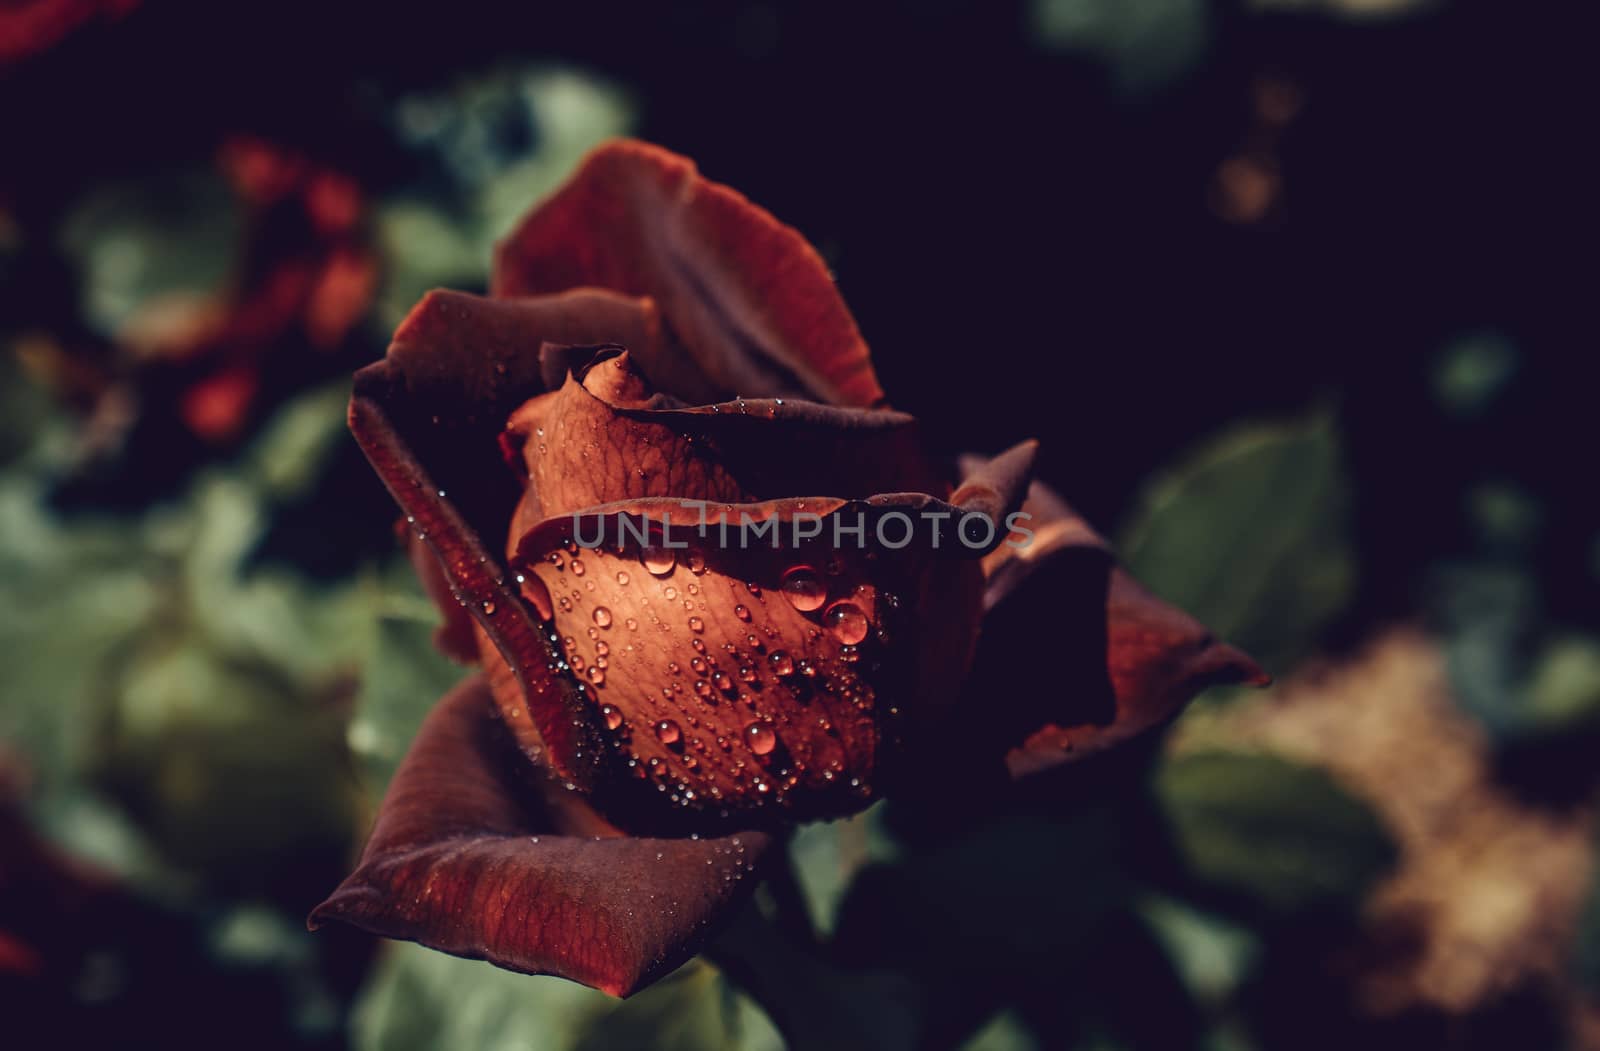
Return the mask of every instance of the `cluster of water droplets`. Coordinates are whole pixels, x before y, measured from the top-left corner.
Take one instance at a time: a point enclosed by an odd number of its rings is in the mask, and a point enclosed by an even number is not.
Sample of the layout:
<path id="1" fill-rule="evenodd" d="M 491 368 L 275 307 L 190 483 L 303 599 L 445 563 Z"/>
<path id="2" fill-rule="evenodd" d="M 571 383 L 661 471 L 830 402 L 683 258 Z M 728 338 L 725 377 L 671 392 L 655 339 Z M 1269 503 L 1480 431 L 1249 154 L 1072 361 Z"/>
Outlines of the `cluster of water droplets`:
<path id="1" fill-rule="evenodd" d="M 852 667 L 860 658 L 859 647 L 874 634 L 873 620 L 858 597 L 870 594 L 865 584 L 851 588 L 838 579 L 840 565 L 793 564 L 782 573 L 773 593 L 811 625 L 796 629 L 792 614 L 777 615 L 761 585 L 751 580 L 731 611 L 734 623 L 716 625 L 728 638 L 718 654 L 704 639 L 716 609 L 707 599 L 705 587 L 740 586 L 716 575 L 706 579 L 706 561 L 699 552 L 650 543 L 636 549 L 637 567 L 609 569 L 606 560 L 623 553 L 581 551 L 570 541 L 545 559 L 553 572 L 542 572 L 560 614 L 583 618 L 587 640 L 552 632 L 560 657 L 551 669 L 570 673 L 600 695 L 594 699 L 611 744 L 634 776 L 650 782 L 675 805 L 714 808 L 723 803 L 728 779 L 758 795 L 782 800 L 798 783 L 842 782 L 849 762 L 833 712 L 841 702 L 869 718 L 876 701 L 873 689 Z M 671 647 L 683 642 L 685 629 L 691 652 L 667 663 L 665 681 L 638 692 L 654 710 L 626 711 L 618 704 L 603 700 L 613 659 L 641 661 L 654 677 L 661 672 L 651 665 L 663 640 Z M 638 615 L 620 618 L 605 604 L 608 600 Z M 662 632 L 668 640 L 648 639 L 649 632 Z M 608 572 L 589 573 L 594 564 L 608 567 Z M 847 786 L 864 791 L 858 780 L 850 778 Z"/>

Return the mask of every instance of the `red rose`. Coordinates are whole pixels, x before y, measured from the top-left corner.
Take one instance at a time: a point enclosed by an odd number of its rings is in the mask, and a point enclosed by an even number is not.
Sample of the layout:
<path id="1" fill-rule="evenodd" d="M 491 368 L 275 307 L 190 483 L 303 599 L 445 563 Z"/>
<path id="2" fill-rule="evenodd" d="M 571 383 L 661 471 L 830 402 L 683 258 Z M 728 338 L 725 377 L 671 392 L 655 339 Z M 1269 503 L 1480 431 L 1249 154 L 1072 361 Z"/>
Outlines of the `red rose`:
<path id="1" fill-rule="evenodd" d="M 414 528 L 416 565 L 446 614 L 439 644 L 483 667 L 435 708 L 393 782 L 358 870 L 313 914 L 523 971 L 558 974 L 619 995 L 638 989 L 688 958 L 715 919 L 746 891 L 784 825 L 856 811 L 884 792 L 912 789 L 953 740 L 971 773 L 1024 776 L 1160 722 L 1205 685 L 1260 677 L 1256 666 L 1115 570 L 1102 542 L 1060 502 L 1029 482 L 1033 443 L 947 473 L 921 453 L 913 419 L 886 407 L 864 342 L 821 260 L 801 236 L 729 189 L 703 180 L 688 161 L 648 145 L 624 141 L 601 148 L 499 248 L 492 298 L 434 292 L 402 324 L 385 359 L 357 373 L 350 426 Z M 1026 624 L 978 635 L 1001 601 L 1030 610 Z M 1017 658 L 1043 638 L 1057 660 L 1017 682 Z M 1006 680 L 1007 690 L 961 690 Z"/>

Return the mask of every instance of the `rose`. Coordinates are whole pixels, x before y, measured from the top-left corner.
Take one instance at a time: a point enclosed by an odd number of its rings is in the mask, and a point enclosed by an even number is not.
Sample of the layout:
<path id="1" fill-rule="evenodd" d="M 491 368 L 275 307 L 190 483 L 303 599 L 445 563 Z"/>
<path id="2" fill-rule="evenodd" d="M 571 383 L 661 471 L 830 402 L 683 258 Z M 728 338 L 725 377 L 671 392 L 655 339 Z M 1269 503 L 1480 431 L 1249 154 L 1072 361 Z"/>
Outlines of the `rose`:
<path id="1" fill-rule="evenodd" d="M 796 232 L 661 149 L 626 141 L 601 148 L 499 247 L 492 299 L 437 291 L 412 310 L 383 360 L 358 374 L 350 411 L 353 432 L 409 519 L 418 570 L 445 614 L 440 646 L 483 667 L 434 709 L 393 781 L 358 869 L 313 915 L 532 973 L 553 973 L 624 995 L 680 964 L 742 893 L 788 823 L 856 811 L 885 791 L 914 791 L 955 762 L 970 785 L 1030 775 L 1159 723 L 1206 684 L 1260 678 L 1259 668 L 1121 574 L 1084 522 L 1029 478 L 1033 443 L 947 473 L 920 452 L 913 418 L 886 408 L 866 348 L 821 259 Z M 903 547 L 879 544 L 873 524 L 892 514 L 923 524 Z M 864 543 L 794 536 L 822 523 L 863 526 Z"/>

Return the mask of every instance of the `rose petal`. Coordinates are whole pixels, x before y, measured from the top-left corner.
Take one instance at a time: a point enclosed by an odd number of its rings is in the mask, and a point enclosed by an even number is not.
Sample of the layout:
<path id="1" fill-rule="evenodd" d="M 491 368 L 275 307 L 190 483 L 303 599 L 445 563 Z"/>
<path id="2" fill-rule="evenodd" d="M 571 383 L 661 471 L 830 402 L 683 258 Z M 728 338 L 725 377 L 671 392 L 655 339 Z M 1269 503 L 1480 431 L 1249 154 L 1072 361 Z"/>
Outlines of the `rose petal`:
<path id="1" fill-rule="evenodd" d="M 725 398 L 735 395 L 800 396 L 852 406 L 872 406 L 884 400 L 866 346 L 822 259 L 800 234 L 728 187 L 703 179 L 689 160 L 648 144 L 620 140 L 594 150 L 566 186 L 530 214 L 497 249 L 492 287 L 497 296 L 522 296 L 592 286 L 653 298 L 703 378 Z"/>
<path id="2" fill-rule="evenodd" d="M 1233 683 L 1265 684 L 1267 675 L 1245 654 L 1217 640 L 1191 616 L 1155 597 L 1116 564 L 1104 540 L 1051 491 L 1035 482 L 1023 507 L 1031 535 L 1012 534 L 1024 546 L 1003 545 L 985 558 L 986 614 L 963 705 L 972 714 L 958 724 L 983 727 L 993 747 L 1003 750 L 1012 777 L 1023 777 L 1112 746 L 1170 718 L 1204 688 Z"/>
<path id="3" fill-rule="evenodd" d="M 385 358 L 356 374 L 350 412 L 351 431 L 409 519 L 417 539 L 439 568 L 422 574 L 447 619 L 438 636 L 448 652 L 463 657 L 471 621 L 479 624 L 527 699 L 529 716 L 518 724 L 524 750 L 537 755 L 547 743 L 567 763 L 584 754 L 590 729 L 583 722 L 584 707 L 543 670 L 555 659 L 546 639 L 503 568 L 500 548 L 522 488 L 514 473 L 496 471 L 502 427 L 511 410 L 542 389 L 539 349 L 546 342 L 569 344 L 625 337 L 651 353 L 659 332 L 649 302 L 592 290 L 580 291 L 507 303 L 445 291 L 425 296 L 398 330 Z M 561 775 L 588 784 L 586 766 L 559 766 Z"/>
<path id="4" fill-rule="evenodd" d="M 941 496 L 948 491 L 921 450 L 915 419 L 898 412 L 839 408 L 794 399 L 744 400 L 698 407 L 674 407 L 660 399 L 630 351 L 605 350 L 568 378 L 562 389 L 524 404 L 510 417 L 509 443 L 521 447 L 531 485 L 524 501 L 537 501 L 542 518 L 630 498 L 674 497 L 680 500 L 742 503 L 813 492 L 861 499 L 876 493 L 916 491 Z"/>
<path id="5" fill-rule="evenodd" d="M 770 836 L 753 831 L 716 839 L 638 839 L 617 836 L 571 792 L 554 803 L 518 774 L 524 767 L 499 733 L 484 682 L 475 676 L 445 697 L 424 724 L 389 788 L 358 869 L 310 917 L 311 928 L 336 919 L 386 937 L 414 940 L 432 948 L 527 973 L 557 975 L 624 997 L 686 962 L 722 915 L 752 888 L 758 862 L 771 844 Z"/>
<path id="6" fill-rule="evenodd" d="M 791 819 L 834 816 L 860 809 L 893 775 L 893 748 L 902 732 L 913 736 L 952 702 L 971 655 L 981 600 L 981 574 L 974 560 L 986 548 L 954 530 L 883 528 L 894 514 L 915 525 L 918 514 L 938 512 L 947 525 L 978 509 L 1003 521 L 1007 503 L 1014 508 L 1033 448 L 1025 444 L 1009 455 L 998 474 L 961 488 L 969 504 L 955 505 L 924 494 L 885 494 L 854 501 L 831 496 L 688 508 L 678 499 L 659 497 L 617 502 L 545 519 L 521 537 L 511 560 L 521 573 L 538 582 L 570 666 L 603 710 L 612 754 L 652 793 L 616 810 L 636 821 L 667 822 L 662 810 L 740 812 L 779 805 Z M 818 593 L 812 601 L 792 602 L 784 586 L 797 572 L 807 576 Z"/>

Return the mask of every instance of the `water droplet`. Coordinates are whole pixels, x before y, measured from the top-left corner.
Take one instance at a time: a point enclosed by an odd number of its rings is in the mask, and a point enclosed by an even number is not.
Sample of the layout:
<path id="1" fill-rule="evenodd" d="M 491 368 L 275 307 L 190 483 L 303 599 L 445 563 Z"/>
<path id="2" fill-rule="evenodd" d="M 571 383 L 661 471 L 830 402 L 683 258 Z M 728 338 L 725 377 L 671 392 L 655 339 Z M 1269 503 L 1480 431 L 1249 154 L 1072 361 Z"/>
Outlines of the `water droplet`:
<path id="1" fill-rule="evenodd" d="M 656 735 L 664 744 L 671 745 L 677 743 L 681 738 L 681 732 L 677 723 L 669 719 L 665 719 L 655 723 L 654 730 Z"/>
<path id="2" fill-rule="evenodd" d="M 547 557 L 548 562 L 559 570 L 564 568 L 564 561 L 560 552 L 552 551 Z"/>
<path id="3" fill-rule="evenodd" d="M 845 645 L 840 649 L 839 659 L 844 662 L 849 663 L 854 663 L 860 660 L 859 650 L 853 645 Z"/>
<path id="4" fill-rule="evenodd" d="M 629 583 L 630 577 L 625 571 L 619 571 L 616 575 L 616 579 L 619 585 L 625 586 Z"/>
<path id="5" fill-rule="evenodd" d="M 738 673 L 740 680 L 747 683 L 757 680 L 757 674 L 754 668 L 748 665 L 743 665 L 738 669 Z"/>
<path id="6" fill-rule="evenodd" d="M 796 670 L 804 677 L 810 678 L 816 676 L 816 670 L 809 660 L 802 659 L 796 662 Z"/>
<path id="7" fill-rule="evenodd" d="M 584 565 L 578 558 L 573 558 L 570 565 L 571 572 L 576 576 L 583 576 L 587 570 Z"/>
<path id="8" fill-rule="evenodd" d="M 611 704 L 603 704 L 600 709 L 607 728 L 614 731 L 619 728 L 623 721 L 622 712 Z"/>
<path id="9" fill-rule="evenodd" d="M 697 673 L 704 674 L 708 671 L 708 663 L 702 658 L 698 656 L 691 659 L 691 666 Z"/>
<path id="10" fill-rule="evenodd" d="M 747 607 L 740 605 L 736 605 L 734 611 L 736 617 L 741 621 L 748 622 L 751 620 L 751 614 Z"/>
<path id="11" fill-rule="evenodd" d="M 625 621 L 625 626 L 630 630 L 637 630 L 638 624 L 637 619 L 629 617 Z"/>
<path id="12" fill-rule="evenodd" d="M 592 684 L 599 686 L 604 683 L 606 674 L 604 668 L 598 664 L 589 668 L 588 673 L 588 678 Z"/>
<path id="13" fill-rule="evenodd" d="M 601 628 L 609 628 L 613 622 L 613 618 L 611 613 L 607 607 L 596 607 L 592 615 L 594 621 L 597 626 Z"/>
<path id="14" fill-rule="evenodd" d="M 770 656 L 769 661 L 775 674 L 781 677 L 787 677 L 793 674 L 795 668 L 791 657 L 784 651 L 774 651 Z"/>
<path id="15" fill-rule="evenodd" d="M 712 673 L 711 682 L 717 689 L 726 691 L 732 688 L 732 681 L 726 673 L 720 670 L 718 670 Z"/>
<path id="16" fill-rule="evenodd" d="M 866 638 L 870 627 L 867 617 L 859 607 L 847 601 L 840 601 L 830 606 L 824 616 L 824 623 L 836 639 L 846 645 L 852 646 L 858 644 Z"/>
<path id="17" fill-rule="evenodd" d="M 496 604 L 491 600 L 486 599 L 482 603 L 482 609 L 485 615 L 493 615 L 496 609 Z"/>
<path id="18" fill-rule="evenodd" d="M 706 563 L 704 557 L 698 552 L 690 552 L 686 559 L 686 563 L 691 572 L 697 575 L 703 574 L 706 569 Z"/>
<path id="19" fill-rule="evenodd" d="M 595 650 L 597 656 L 604 657 L 610 653 L 609 645 L 604 641 L 600 641 L 596 643 Z"/>
<path id="20" fill-rule="evenodd" d="M 688 620 L 688 625 L 691 631 L 700 632 L 704 631 L 704 621 L 698 616 L 691 616 Z"/>
<path id="21" fill-rule="evenodd" d="M 704 642 L 697 638 L 691 640 L 691 644 L 697 652 L 703 654 L 707 651 Z"/>
<path id="22" fill-rule="evenodd" d="M 794 607 L 802 612 L 807 612 L 815 610 L 822 606 L 827 596 L 827 588 L 820 576 L 810 566 L 794 566 L 784 574 L 781 586 L 784 595 Z"/>
<path id="23" fill-rule="evenodd" d="M 558 604 L 559 608 L 564 612 L 570 612 L 572 608 L 571 600 L 564 596 L 559 599 Z"/>
<path id="24" fill-rule="evenodd" d="M 704 697 L 710 697 L 712 690 L 710 684 L 703 680 L 697 680 L 694 684 L 694 689 L 697 695 Z"/>
<path id="25" fill-rule="evenodd" d="M 664 588 L 663 593 L 664 598 L 670 601 L 676 600 L 678 594 L 676 589 L 670 585 Z"/>
<path id="26" fill-rule="evenodd" d="M 640 555 L 640 562 L 652 576 L 663 577 L 671 574 L 676 565 L 676 556 L 672 549 L 654 546 L 646 546 L 641 548 Z"/>

